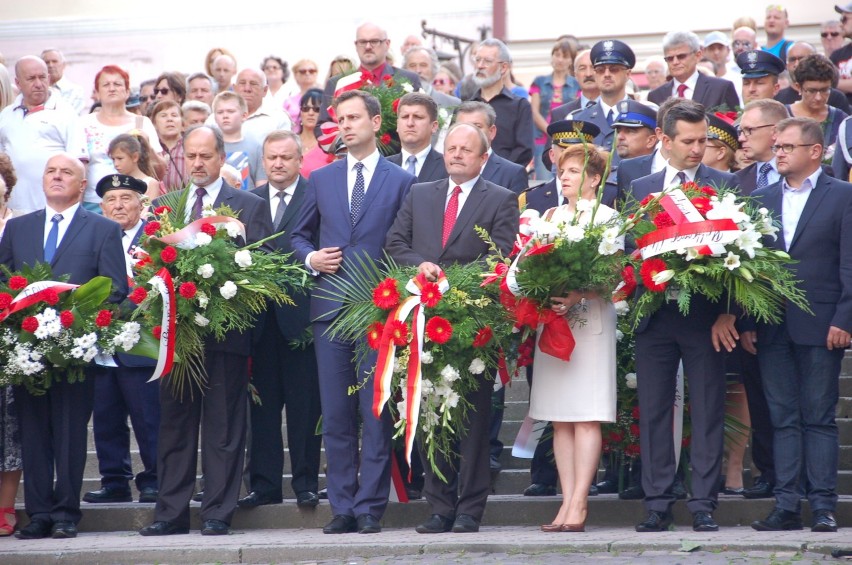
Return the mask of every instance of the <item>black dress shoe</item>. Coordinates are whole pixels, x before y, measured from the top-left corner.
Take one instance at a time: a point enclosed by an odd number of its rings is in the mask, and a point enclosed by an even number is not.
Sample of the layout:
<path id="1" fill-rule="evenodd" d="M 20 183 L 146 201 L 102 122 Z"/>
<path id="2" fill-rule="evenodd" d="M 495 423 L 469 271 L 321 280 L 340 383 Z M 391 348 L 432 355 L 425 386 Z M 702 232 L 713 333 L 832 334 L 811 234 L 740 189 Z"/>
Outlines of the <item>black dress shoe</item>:
<path id="1" fill-rule="evenodd" d="M 168 521 L 156 521 L 151 524 L 139 530 L 139 534 L 143 536 L 160 536 L 184 534 L 189 534 L 189 527 L 180 527 Z"/>
<path id="2" fill-rule="evenodd" d="M 751 524 L 752 528 L 758 531 L 774 531 L 797 530 L 802 530 L 803 528 L 801 517 L 799 513 L 783 510 L 776 507 L 771 512 L 766 519 L 756 521 Z"/>
<path id="3" fill-rule="evenodd" d="M 354 517 L 346 515 L 336 515 L 323 529 L 323 534 L 339 534 L 355 532 L 357 525 L 356 519 Z"/>
<path id="4" fill-rule="evenodd" d="M 693 514 L 693 530 L 697 532 L 714 532 L 719 530 L 719 526 L 714 520 L 710 512 L 702 511 L 698 511 Z"/>
<path id="5" fill-rule="evenodd" d="M 771 484 L 759 478 L 755 480 L 755 481 L 753 486 L 744 490 L 742 494 L 746 499 L 754 499 L 773 498 L 774 485 Z"/>
<path id="6" fill-rule="evenodd" d="M 15 537 L 19 539 L 41 539 L 50 536 L 52 533 L 52 522 L 45 520 L 32 520 L 27 526 L 22 528 L 15 533 Z"/>
<path id="7" fill-rule="evenodd" d="M 416 532 L 422 534 L 433 534 L 450 532 L 453 527 L 454 520 L 434 513 L 427 521 L 419 525 L 415 528 Z"/>
<path id="8" fill-rule="evenodd" d="M 834 513 L 828 510 L 817 510 L 813 512 L 813 520 L 811 530 L 813 532 L 837 532 L 838 526 Z"/>
<path id="9" fill-rule="evenodd" d="M 596 485 L 599 494 L 612 494 L 618 492 L 618 485 L 617 481 L 607 479 L 597 483 Z"/>
<path id="10" fill-rule="evenodd" d="M 540 483 L 533 483 L 526 488 L 523 493 L 524 496 L 555 496 L 557 493 L 555 486 L 547 485 Z"/>
<path id="11" fill-rule="evenodd" d="M 412 487 L 406 487 L 406 493 L 409 500 L 418 500 L 422 498 L 422 490 Z"/>
<path id="12" fill-rule="evenodd" d="M 720 492 L 722 494 L 736 496 L 744 496 L 745 489 L 741 487 L 737 488 L 724 487 Z"/>
<path id="13" fill-rule="evenodd" d="M 238 500 L 238 507 L 245 508 L 252 508 L 264 505 L 277 504 L 282 502 L 283 498 L 277 498 L 262 494 L 252 491 L 250 494 Z"/>
<path id="14" fill-rule="evenodd" d="M 588 496 L 596 496 L 600 493 L 599 492 L 596 485 L 592 484 L 594 485 L 590 485 L 588 493 Z"/>
<path id="15" fill-rule="evenodd" d="M 314 508 L 318 506 L 320 499 L 317 493 L 310 491 L 305 491 L 297 493 L 296 498 L 297 506 L 301 508 Z"/>
<path id="16" fill-rule="evenodd" d="M 83 497 L 83 502 L 94 503 L 113 503 L 132 502 L 132 498 L 130 488 L 126 489 L 111 487 L 104 487 L 98 490 L 85 493 Z"/>
<path id="17" fill-rule="evenodd" d="M 158 489 L 155 487 L 145 487 L 140 490 L 139 501 L 141 503 L 156 503 L 158 496 Z"/>
<path id="18" fill-rule="evenodd" d="M 368 514 L 362 514 L 357 517 L 356 524 L 357 532 L 361 534 L 367 534 L 380 533 L 382 528 L 378 519 Z"/>
<path id="19" fill-rule="evenodd" d="M 322 500 L 328 499 L 327 487 L 319 490 L 317 494 L 318 494 L 319 498 Z"/>
<path id="20" fill-rule="evenodd" d="M 192 501 L 197 502 L 202 502 L 204 494 L 204 490 L 200 491 L 199 491 L 192 496 Z"/>
<path id="21" fill-rule="evenodd" d="M 452 533 L 474 533 L 479 531 L 479 521 L 472 516 L 465 514 L 459 514 L 454 521 L 452 528 Z"/>
<path id="22" fill-rule="evenodd" d="M 215 519 L 209 519 L 203 521 L 201 532 L 202 535 L 229 535 L 229 525 L 223 521 Z"/>
<path id="23" fill-rule="evenodd" d="M 58 521 L 54 523 L 51 531 L 53 539 L 68 539 L 77 537 L 77 527 L 72 521 Z"/>
<path id="24" fill-rule="evenodd" d="M 618 495 L 619 499 L 626 500 L 641 500 L 645 498 L 645 494 L 643 488 L 639 485 L 635 485 L 624 490 Z"/>
<path id="25" fill-rule="evenodd" d="M 648 512 L 646 520 L 637 525 L 634 529 L 638 532 L 661 532 L 667 530 L 672 523 L 673 517 L 670 512 L 661 512 L 652 510 Z"/>

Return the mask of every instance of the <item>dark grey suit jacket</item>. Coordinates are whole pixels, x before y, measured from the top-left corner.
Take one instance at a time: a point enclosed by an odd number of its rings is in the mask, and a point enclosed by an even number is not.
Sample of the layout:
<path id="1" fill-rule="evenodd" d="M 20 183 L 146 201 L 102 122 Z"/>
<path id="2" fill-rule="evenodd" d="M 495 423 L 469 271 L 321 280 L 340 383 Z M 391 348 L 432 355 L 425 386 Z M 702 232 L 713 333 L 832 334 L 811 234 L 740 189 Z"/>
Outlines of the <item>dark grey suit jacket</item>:
<path id="1" fill-rule="evenodd" d="M 529 185 L 528 177 L 525 169 L 517 164 L 501 157 L 492 151 L 482 173 L 482 177 L 486 180 L 519 194 L 527 189 Z"/>
<path id="2" fill-rule="evenodd" d="M 725 104 L 729 110 L 735 110 L 739 105 L 739 99 L 734 86 L 730 81 L 714 77 L 709 77 L 699 73 L 692 99 L 702 104 L 708 110 Z M 659 105 L 672 96 L 673 81 L 669 81 L 648 93 L 648 100 Z"/>
<path id="3" fill-rule="evenodd" d="M 651 174 L 653 161 L 656 151 L 647 155 L 626 159 L 620 162 L 619 166 L 616 172 L 617 182 L 617 191 L 616 200 L 621 207 L 630 196 L 630 184 L 633 181 Z"/>
<path id="4" fill-rule="evenodd" d="M 444 163 L 443 154 L 433 149 L 432 148 L 426 156 L 420 172 L 417 176 L 417 182 L 427 182 L 447 178 L 448 176 Z M 389 161 L 405 169 L 402 159 L 402 154 L 398 153 L 388 157 Z"/>

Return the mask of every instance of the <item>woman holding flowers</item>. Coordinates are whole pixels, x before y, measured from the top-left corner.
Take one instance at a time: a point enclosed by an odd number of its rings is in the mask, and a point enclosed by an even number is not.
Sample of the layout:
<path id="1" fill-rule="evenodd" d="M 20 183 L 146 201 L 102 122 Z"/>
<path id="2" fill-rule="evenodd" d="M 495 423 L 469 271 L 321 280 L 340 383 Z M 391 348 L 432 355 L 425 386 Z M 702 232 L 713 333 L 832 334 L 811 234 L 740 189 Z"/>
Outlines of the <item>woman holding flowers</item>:
<path id="1" fill-rule="evenodd" d="M 540 325 L 535 356 L 535 375 L 530 396 L 530 417 L 551 421 L 553 425 L 553 447 L 563 495 L 563 502 L 553 523 L 543 525 L 541 530 L 551 532 L 568 532 L 583 531 L 587 515 L 588 492 L 597 471 L 601 453 L 601 422 L 613 422 L 616 415 L 616 316 L 608 288 L 572 289 L 564 295 L 552 297 L 551 311 L 557 316 L 565 317 L 573 335 L 575 346 L 568 362 L 542 351 L 539 347 L 543 333 Z M 597 193 L 604 177 L 608 153 L 593 146 L 576 144 L 565 149 L 559 160 L 559 171 L 564 199 L 563 205 L 547 211 L 538 226 L 539 235 L 555 225 L 561 235 L 570 240 L 572 229 L 581 231 L 591 225 L 614 223 L 617 215 L 614 210 L 598 202 Z M 623 236 L 616 236 L 609 242 L 605 237 L 600 241 L 623 250 Z M 614 249 L 598 253 L 612 255 Z"/>

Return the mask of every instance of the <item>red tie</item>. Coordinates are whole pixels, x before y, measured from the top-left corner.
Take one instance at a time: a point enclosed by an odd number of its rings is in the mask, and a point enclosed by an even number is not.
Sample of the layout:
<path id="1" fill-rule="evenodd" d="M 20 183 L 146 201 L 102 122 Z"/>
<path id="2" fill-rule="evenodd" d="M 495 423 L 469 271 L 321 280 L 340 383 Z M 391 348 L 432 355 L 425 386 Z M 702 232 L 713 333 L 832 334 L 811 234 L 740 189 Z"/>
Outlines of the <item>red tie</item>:
<path id="1" fill-rule="evenodd" d="M 459 206 L 459 195 L 462 191 L 461 187 L 456 186 L 453 191 L 445 210 L 442 235 L 442 247 L 446 247 L 447 242 L 455 224 Z"/>
<path id="2" fill-rule="evenodd" d="M 679 84 L 677 88 L 678 97 L 680 98 L 684 98 L 685 96 L 685 92 L 687 89 L 689 87 L 685 84 Z"/>

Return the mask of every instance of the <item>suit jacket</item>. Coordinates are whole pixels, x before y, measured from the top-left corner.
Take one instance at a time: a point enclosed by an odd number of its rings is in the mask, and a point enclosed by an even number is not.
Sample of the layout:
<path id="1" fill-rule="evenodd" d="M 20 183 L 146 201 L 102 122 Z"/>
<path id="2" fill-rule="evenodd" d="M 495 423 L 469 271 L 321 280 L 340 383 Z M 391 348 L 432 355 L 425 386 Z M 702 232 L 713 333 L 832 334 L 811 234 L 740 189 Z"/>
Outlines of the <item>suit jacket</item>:
<path id="1" fill-rule="evenodd" d="M 131 355 L 126 353 L 117 352 L 114 357 L 117 357 L 117 364 L 121 367 L 156 367 L 156 360 L 149 357 L 135 355 Z M 132 255 L 133 252 L 138 245 L 144 231 L 144 227 L 147 222 L 143 220 L 142 223 L 134 236 L 125 252 Z M 136 308 L 129 300 L 124 303 Z"/>
<path id="2" fill-rule="evenodd" d="M 316 129 L 317 138 L 321 135 L 320 124 L 331 120 L 328 109 L 332 104 L 337 83 L 344 75 L 340 74 L 329 78 L 325 86 L 323 96 L 323 102 L 321 106 L 320 115 Z M 403 78 L 410 83 L 415 91 L 421 90 L 421 83 L 418 75 L 410 71 L 394 67 L 386 63 L 382 74 L 385 76 L 391 75 L 395 79 Z"/>
<path id="3" fill-rule="evenodd" d="M 414 185 L 404 202 L 386 239 L 385 249 L 394 260 L 402 264 L 416 266 L 427 260 L 442 266 L 456 263 L 468 263 L 486 255 L 489 247 L 474 230 L 475 225 L 484 228 L 505 255 L 511 250 L 519 223 L 518 198 L 516 194 L 479 177 L 459 213 L 446 245 L 442 247 L 443 220 L 450 183 L 448 179 Z"/>
<path id="4" fill-rule="evenodd" d="M 526 208 L 535 210 L 541 214 L 551 208 L 558 206 L 559 189 L 557 186 L 555 177 L 545 183 L 525 192 L 525 198 Z"/>
<path id="5" fill-rule="evenodd" d="M 632 181 L 650 175 L 652 171 L 652 166 L 656 151 L 650 154 L 624 160 L 620 162 L 616 173 L 617 181 L 617 191 L 616 200 L 621 208 L 630 196 L 630 185 Z"/>
<path id="6" fill-rule="evenodd" d="M 852 332 L 852 184 L 820 174 L 816 186 L 809 196 L 798 222 L 788 253 L 796 263 L 789 266 L 804 292 L 814 315 L 809 314 L 789 303 L 785 307 L 786 330 L 793 342 L 800 345 L 825 347 L 829 326 L 834 326 Z M 778 182 L 755 191 L 752 195 L 780 221 L 782 210 L 782 183 Z M 770 343 L 779 337 L 779 325 L 757 324 L 758 343 Z M 764 240 L 766 246 L 782 250 L 786 249 L 783 231 L 779 231 L 776 240 Z"/>
<path id="7" fill-rule="evenodd" d="M 304 263 L 309 253 L 322 248 L 339 247 L 343 253 L 343 262 L 338 274 L 346 278 L 358 265 L 356 257 L 368 256 L 375 260 L 381 259 L 386 235 L 393 223 L 397 213 L 416 178 L 381 156 L 367 188 L 361 212 L 353 226 L 351 222 L 347 180 L 347 159 L 339 160 L 313 172 L 308 182 L 307 191 L 291 235 L 291 241 L 297 261 Z M 317 286 L 311 298 L 310 317 L 316 321 L 330 321 L 341 304 L 336 300 L 324 298 L 333 288 L 326 275 L 321 273 L 317 277 Z"/>
<path id="8" fill-rule="evenodd" d="M 664 189 L 663 183 L 665 179 L 665 169 L 653 174 L 638 179 L 631 182 L 629 190 L 633 198 L 638 202 L 650 194 Z M 713 169 L 701 163 L 696 171 L 695 182 L 708 184 L 717 188 L 727 187 L 728 188 L 737 188 L 737 178 L 732 174 Z"/>
<path id="9" fill-rule="evenodd" d="M 757 163 L 753 163 L 742 169 L 733 173 L 737 177 L 737 181 L 742 195 L 747 196 L 751 195 L 756 188 L 757 176 Z"/>
<path id="10" fill-rule="evenodd" d="M 528 176 L 526 171 L 523 167 L 492 152 L 487 161 L 481 175 L 486 180 L 519 194 L 526 190 L 529 185 Z"/>
<path id="11" fill-rule="evenodd" d="M 98 276 L 108 276 L 113 282 L 108 302 L 119 303 L 128 296 L 127 270 L 121 240 L 121 231 L 117 223 L 102 216 L 88 211 L 80 206 L 75 213 L 58 247 L 50 264 L 55 275 L 69 275 L 68 283 L 81 285 Z M 44 262 L 44 245 L 45 210 L 41 209 L 26 215 L 10 219 L 7 223 L 0 244 L 0 263 L 17 272 L 25 265 L 31 266 L 37 262 Z"/>
<path id="12" fill-rule="evenodd" d="M 699 73 L 692 99 L 700 103 L 708 110 L 725 104 L 732 111 L 741 105 L 733 83 L 727 80 L 708 76 Z M 673 81 L 669 81 L 648 93 L 648 100 L 659 105 L 666 100 L 672 97 Z"/>
<path id="13" fill-rule="evenodd" d="M 569 115 L 582 109 L 581 104 L 581 98 L 576 98 L 576 99 L 557 107 L 551 111 L 551 117 L 549 123 L 553 123 L 562 120 L 567 119 Z M 552 145 L 552 140 L 550 136 L 547 136 L 542 156 L 542 160 L 545 166 L 549 168 L 552 166 L 549 155 L 549 150 Z"/>
<path id="14" fill-rule="evenodd" d="M 455 96 L 452 96 L 436 90 L 430 86 L 429 89 L 428 94 L 435 101 L 439 108 L 451 109 L 456 107 L 461 104 L 461 100 Z"/>
<path id="15" fill-rule="evenodd" d="M 428 182 L 449 177 L 444 164 L 443 154 L 433 149 L 431 149 L 425 158 L 419 174 L 417 176 L 417 182 Z M 405 165 L 402 162 L 402 154 L 398 153 L 388 157 L 389 161 L 405 169 Z"/>

